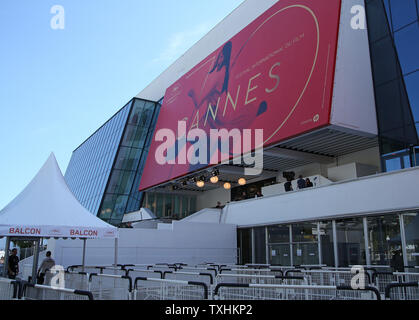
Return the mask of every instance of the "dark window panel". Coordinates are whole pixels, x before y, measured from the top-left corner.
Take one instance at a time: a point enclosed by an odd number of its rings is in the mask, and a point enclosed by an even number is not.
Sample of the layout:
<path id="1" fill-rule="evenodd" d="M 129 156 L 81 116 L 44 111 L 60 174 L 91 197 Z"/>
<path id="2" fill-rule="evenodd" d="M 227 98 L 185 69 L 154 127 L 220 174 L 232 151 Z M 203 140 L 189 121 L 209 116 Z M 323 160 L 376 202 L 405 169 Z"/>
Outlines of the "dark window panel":
<path id="1" fill-rule="evenodd" d="M 406 25 L 413 22 L 413 21 L 417 20 L 416 0 L 390 0 L 391 13 L 392 17 L 393 29 L 397 30 Z"/>

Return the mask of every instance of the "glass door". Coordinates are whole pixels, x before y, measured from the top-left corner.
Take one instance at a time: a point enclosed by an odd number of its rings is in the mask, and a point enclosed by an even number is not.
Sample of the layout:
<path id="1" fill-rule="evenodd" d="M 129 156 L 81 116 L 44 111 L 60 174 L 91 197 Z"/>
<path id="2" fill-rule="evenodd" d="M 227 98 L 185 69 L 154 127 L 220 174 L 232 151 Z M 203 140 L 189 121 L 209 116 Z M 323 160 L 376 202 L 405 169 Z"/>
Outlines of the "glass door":
<path id="1" fill-rule="evenodd" d="M 290 244 L 270 244 L 269 247 L 269 264 L 274 265 L 286 266 L 290 266 L 291 264 L 290 249 Z"/>
<path id="2" fill-rule="evenodd" d="M 293 243 L 293 259 L 294 265 L 319 265 L 318 245 L 317 243 Z"/>

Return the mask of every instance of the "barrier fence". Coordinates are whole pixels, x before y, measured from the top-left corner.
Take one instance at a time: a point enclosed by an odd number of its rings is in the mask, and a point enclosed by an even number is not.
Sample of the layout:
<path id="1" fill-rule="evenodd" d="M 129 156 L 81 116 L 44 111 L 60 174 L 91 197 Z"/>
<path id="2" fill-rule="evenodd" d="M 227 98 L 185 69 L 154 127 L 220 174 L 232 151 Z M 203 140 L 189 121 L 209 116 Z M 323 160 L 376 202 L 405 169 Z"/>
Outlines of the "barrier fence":
<path id="1" fill-rule="evenodd" d="M 172 280 L 179 280 L 190 281 L 201 282 L 205 283 L 208 287 L 214 284 L 214 276 L 210 273 L 203 273 L 205 272 L 199 273 L 192 272 L 172 271 L 167 271 L 163 273 L 163 279 Z"/>
<path id="2" fill-rule="evenodd" d="M 393 300 L 419 300 L 419 283 L 417 282 L 413 282 L 409 283 L 395 283 L 388 285 L 385 291 L 385 295 L 386 299 Z"/>
<path id="3" fill-rule="evenodd" d="M 162 279 L 163 278 L 163 274 L 164 272 L 159 270 L 155 270 L 137 269 L 127 269 L 128 273 L 127 272 L 127 276 L 131 277 L 131 279 L 135 279 L 139 277 L 154 278 Z"/>
<path id="4" fill-rule="evenodd" d="M 257 275 L 276 275 L 283 276 L 284 274 L 282 270 L 278 269 L 258 269 L 242 268 L 244 269 L 238 268 L 222 268 L 219 273 L 222 274 L 245 274 L 250 275 L 248 274 Z"/>
<path id="5" fill-rule="evenodd" d="M 307 278 L 303 277 L 282 276 L 274 275 L 263 275 L 241 274 L 226 274 L 222 273 L 216 276 L 216 284 L 225 283 L 248 284 L 276 284 L 295 285 L 299 285 L 308 284 Z"/>
<path id="6" fill-rule="evenodd" d="M 134 300 L 207 300 L 209 296 L 208 292 L 208 288 L 206 284 L 202 282 L 189 281 L 146 278 L 139 277 L 135 279 L 133 297 Z"/>
<path id="7" fill-rule="evenodd" d="M 355 290 L 346 286 L 336 286 L 290 285 L 253 284 L 241 284 L 223 283 L 217 285 L 214 291 L 214 299 L 217 300 L 381 300 L 380 294 L 376 288 L 371 287 L 367 287 L 363 290 Z"/>
<path id="8" fill-rule="evenodd" d="M 305 276 L 308 280 L 308 284 L 315 285 L 320 285 L 343 286 L 345 285 L 350 286 L 353 279 L 356 274 L 349 271 L 342 271 L 320 270 L 289 270 L 285 272 L 285 276 Z M 365 272 L 359 275 L 360 276 L 364 275 L 364 279 L 361 279 L 365 285 L 371 284 L 371 280 L 369 274 Z"/>
<path id="9" fill-rule="evenodd" d="M 19 285 L 18 281 L 5 278 L 0 278 L 0 300 L 13 300 L 18 298 Z"/>
<path id="10" fill-rule="evenodd" d="M 57 288 L 49 286 L 39 285 L 35 285 L 27 282 L 23 284 L 22 297 L 23 300 L 94 300 L 92 293 L 87 291 L 72 289 Z"/>
<path id="11" fill-rule="evenodd" d="M 93 295 L 95 299 L 100 300 L 131 300 L 132 284 L 132 279 L 128 276 L 113 275 L 101 274 L 89 274 L 89 290 Z"/>
<path id="12" fill-rule="evenodd" d="M 314 266 L 281 267 L 264 265 L 228 266 L 224 264 L 211 264 L 190 266 L 181 263 L 171 264 L 100 266 L 88 266 L 83 269 L 87 272 L 80 272 L 82 266 L 69 266 L 64 274 L 58 272 L 45 274 L 43 285 L 31 285 L 23 281 L 0 278 L 0 300 L 18 299 L 22 297 L 25 299 L 68 300 L 90 299 L 89 294 L 79 294 L 87 291 L 94 299 L 105 300 L 173 300 L 231 299 L 236 300 L 248 299 L 253 300 L 265 299 L 276 300 L 373 300 L 377 294 L 391 300 L 419 300 L 418 286 L 419 280 L 419 273 L 407 272 L 382 272 L 370 267 L 365 267 L 364 280 L 366 290 L 353 290 L 351 284 L 356 274 L 349 268 L 322 267 L 319 269 Z M 53 288 L 57 286 L 63 289 Z"/>

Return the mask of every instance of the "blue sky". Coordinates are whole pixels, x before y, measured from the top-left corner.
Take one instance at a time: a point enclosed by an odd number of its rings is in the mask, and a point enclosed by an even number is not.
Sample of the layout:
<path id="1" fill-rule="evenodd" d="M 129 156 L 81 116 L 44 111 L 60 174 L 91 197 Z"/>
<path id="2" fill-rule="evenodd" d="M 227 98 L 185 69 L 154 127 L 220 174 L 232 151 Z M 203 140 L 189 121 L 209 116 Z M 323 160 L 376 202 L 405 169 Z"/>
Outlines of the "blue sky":
<path id="1" fill-rule="evenodd" d="M 0 38 L 2 45 L 0 52 L 0 128 L 1 146 L 0 169 L 0 209 L 13 199 L 33 177 L 53 150 L 64 173 L 73 150 L 129 100 L 139 92 L 200 38 L 240 4 L 243 0 L 176 0 L 156 0 L 152 1 L 136 0 L 37 0 L 2 0 L 0 4 Z M 54 15 L 49 12 L 54 5 L 62 5 L 65 11 L 65 30 L 53 30 L 49 24 Z"/>

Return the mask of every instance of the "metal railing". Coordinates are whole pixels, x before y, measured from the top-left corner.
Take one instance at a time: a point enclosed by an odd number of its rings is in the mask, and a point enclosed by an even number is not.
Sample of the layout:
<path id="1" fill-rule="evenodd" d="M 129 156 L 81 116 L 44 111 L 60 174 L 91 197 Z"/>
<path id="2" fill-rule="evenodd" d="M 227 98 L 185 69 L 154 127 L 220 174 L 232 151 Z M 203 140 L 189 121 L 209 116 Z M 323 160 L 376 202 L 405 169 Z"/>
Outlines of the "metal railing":
<path id="1" fill-rule="evenodd" d="M 224 283 L 250 284 L 274 284 L 297 285 L 307 285 L 308 283 L 307 278 L 303 277 L 284 276 L 278 275 L 264 275 L 242 274 L 226 274 L 222 273 L 217 275 L 215 283 L 217 284 Z"/>
<path id="2" fill-rule="evenodd" d="M 22 295 L 22 299 L 27 300 L 94 300 L 93 296 L 91 292 L 75 289 L 59 288 L 48 286 L 40 285 L 36 285 L 26 282 L 23 284 Z"/>
<path id="3" fill-rule="evenodd" d="M 207 300 L 209 296 L 208 292 L 208 288 L 206 284 L 202 282 L 163 279 L 147 278 L 140 277 L 135 279 L 133 297 L 134 300 Z"/>
<path id="4" fill-rule="evenodd" d="M 130 300 L 132 292 L 132 281 L 131 277 L 123 275 L 119 275 L 97 274 L 93 273 L 89 275 L 89 290 L 93 295 L 95 299 L 100 300 Z"/>
<path id="5" fill-rule="evenodd" d="M 15 280 L 4 278 L 0 278 L 0 300 L 13 300 L 18 298 L 18 295 L 20 286 L 20 282 Z"/>
<path id="6" fill-rule="evenodd" d="M 242 284 L 222 283 L 217 285 L 214 291 L 214 299 L 217 300 L 381 300 L 380 294 L 376 288 L 372 287 L 367 287 L 362 290 L 354 290 L 350 287 L 346 286 L 324 286 L 302 285 L 282 285 L 260 284 Z"/>
<path id="7" fill-rule="evenodd" d="M 388 285 L 386 289 L 385 290 L 385 295 L 386 299 L 395 300 L 419 300 L 419 283 L 417 282 L 411 282 L 409 283 L 395 283 Z"/>

